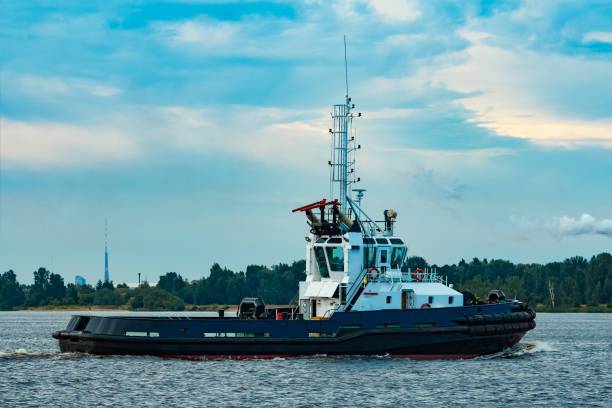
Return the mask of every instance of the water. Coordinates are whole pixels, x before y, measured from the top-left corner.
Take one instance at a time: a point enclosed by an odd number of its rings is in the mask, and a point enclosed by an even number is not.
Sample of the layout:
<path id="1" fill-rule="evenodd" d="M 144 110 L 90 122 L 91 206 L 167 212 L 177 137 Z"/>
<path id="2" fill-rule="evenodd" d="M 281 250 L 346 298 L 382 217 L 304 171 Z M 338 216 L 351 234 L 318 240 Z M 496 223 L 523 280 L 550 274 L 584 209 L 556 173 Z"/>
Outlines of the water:
<path id="1" fill-rule="evenodd" d="M 141 406 L 300 407 L 383 406 L 387 407 L 424 406 L 584 406 L 612 407 L 612 314 L 538 314 L 536 329 L 530 332 L 516 348 L 496 355 L 467 360 L 441 361 L 417 361 L 379 357 L 324 357 L 235 361 L 197 361 L 169 360 L 152 357 L 101 357 L 61 354 L 51 332 L 64 328 L 71 312 L 0 312 L 0 406 Z"/>

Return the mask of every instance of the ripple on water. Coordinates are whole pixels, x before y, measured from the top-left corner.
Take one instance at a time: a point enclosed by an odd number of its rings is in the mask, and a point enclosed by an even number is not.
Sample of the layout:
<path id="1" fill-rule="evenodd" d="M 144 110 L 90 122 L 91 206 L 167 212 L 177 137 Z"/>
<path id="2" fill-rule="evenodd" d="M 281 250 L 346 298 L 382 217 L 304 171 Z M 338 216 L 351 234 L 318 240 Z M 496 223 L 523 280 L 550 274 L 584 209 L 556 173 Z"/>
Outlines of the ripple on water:
<path id="1" fill-rule="evenodd" d="M 115 357 L 102 358 L 80 354 L 59 353 L 56 341 L 49 334 L 66 325 L 71 313 L 27 313 L 11 312 L 0 315 L 0 406 L 39 406 L 44 405 L 79 406 L 216 406 L 299 407 L 322 406 L 449 406 L 500 405 L 520 407 L 537 405 L 552 406 L 612 406 L 610 398 L 612 380 L 609 363 L 611 359 L 610 334 L 612 315 L 589 315 L 586 325 L 582 315 L 560 315 L 538 314 L 538 327 L 515 347 L 495 355 L 466 360 L 417 361 L 386 356 L 317 356 L 305 358 L 282 358 L 253 360 L 192 361 L 151 357 Z"/>

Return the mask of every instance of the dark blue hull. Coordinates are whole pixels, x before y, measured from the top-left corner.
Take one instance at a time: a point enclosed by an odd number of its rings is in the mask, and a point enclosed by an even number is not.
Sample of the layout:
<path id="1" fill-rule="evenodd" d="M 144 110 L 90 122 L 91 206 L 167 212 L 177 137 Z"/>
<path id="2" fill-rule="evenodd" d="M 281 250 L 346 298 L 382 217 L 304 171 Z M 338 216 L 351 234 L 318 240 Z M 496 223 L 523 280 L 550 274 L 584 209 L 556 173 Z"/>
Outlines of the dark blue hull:
<path id="1" fill-rule="evenodd" d="M 498 352 L 517 343 L 527 331 L 535 327 L 535 313 L 520 303 L 490 304 L 452 308 L 396 310 L 336 313 L 328 320 L 243 320 L 231 318 L 167 317 L 122 317 L 74 316 L 65 330 L 52 334 L 59 340 L 61 352 L 78 352 L 105 355 L 214 356 L 288 356 L 321 354 L 334 355 L 385 355 L 467 357 Z"/>

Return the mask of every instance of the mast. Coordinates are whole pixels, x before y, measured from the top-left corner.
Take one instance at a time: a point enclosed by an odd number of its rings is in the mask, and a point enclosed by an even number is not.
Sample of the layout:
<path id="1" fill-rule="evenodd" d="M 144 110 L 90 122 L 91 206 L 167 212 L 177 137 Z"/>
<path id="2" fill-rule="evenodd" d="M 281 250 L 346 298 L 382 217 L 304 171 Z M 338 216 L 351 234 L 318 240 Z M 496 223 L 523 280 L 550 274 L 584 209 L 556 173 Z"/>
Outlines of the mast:
<path id="1" fill-rule="evenodd" d="M 329 130 L 332 135 L 332 147 L 330 164 L 330 190 L 332 197 L 338 199 L 340 203 L 340 210 L 346 214 L 350 214 L 350 209 L 347 202 L 347 196 L 350 192 L 350 185 L 361 180 L 355 176 L 355 151 L 360 148 L 360 145 L 356 145 L 354 133 L 352 127 L 352 120 L 355 115 L 350 111 L 356 107 L 351 101 L 349 96 L 346 36 L 344 36 L 345 78 L 345 103 L 334 105 L 332 115 L 334 123 L 334 128 Z M 356 116 L 360 117 L 361 113 Z"/>

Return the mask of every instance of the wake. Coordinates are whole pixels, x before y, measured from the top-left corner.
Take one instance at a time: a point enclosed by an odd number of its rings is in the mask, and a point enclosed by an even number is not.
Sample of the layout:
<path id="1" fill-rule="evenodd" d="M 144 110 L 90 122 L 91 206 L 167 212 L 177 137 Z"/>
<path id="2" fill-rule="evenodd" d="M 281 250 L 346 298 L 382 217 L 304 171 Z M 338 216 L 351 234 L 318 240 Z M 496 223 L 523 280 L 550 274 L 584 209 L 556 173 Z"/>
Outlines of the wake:
<path id="1" fill-rule="evenodd" d="M 554 352 L 559 350 L 554 349 L 551 345 L 546 342 L 540 341 L 533 341 L 529 342 L 521 342 L 517 344 L 512 347 L 501 352 L 481 357 L 481 358 L 485 359 L 508 358 L 517 358 L 536 354 L 546 352 Z"/>
<path id="2" fill-rule="evenodd" d="M 47 358 L 60 360 L 61 359 L 68 359 L 78 357 L 82 357 L 82 355 L 77 353 L 61 353 L 58 351 L 54 352 L 48 351 L 28 351 L 22 348 L 14 350 L 13 352 L 4 352 L 0 351 L 0 360 L 13 360 L 33 358 L 40 358 L 42 359 Z"/>

